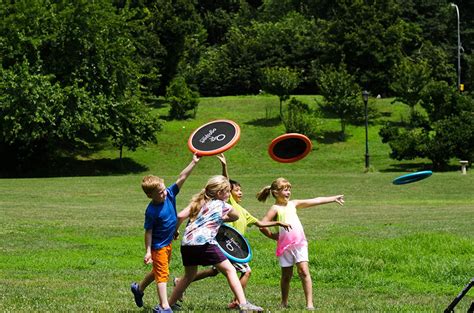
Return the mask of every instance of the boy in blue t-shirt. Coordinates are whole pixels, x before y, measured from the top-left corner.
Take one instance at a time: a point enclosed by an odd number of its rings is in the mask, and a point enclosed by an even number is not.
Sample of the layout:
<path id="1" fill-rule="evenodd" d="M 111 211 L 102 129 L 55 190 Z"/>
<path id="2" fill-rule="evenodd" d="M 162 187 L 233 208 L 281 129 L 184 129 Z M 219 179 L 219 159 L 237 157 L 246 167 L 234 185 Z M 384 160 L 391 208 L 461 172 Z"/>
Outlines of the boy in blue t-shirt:
<path id="1" fill-rule="evenodd" d="M 144 226 L 145 230 L 145 243 L 146 253 L 143 260 L 145 264 L 153 263 L 153 270 L 145 276 L 143 280 L 139 283 L 132 283 L 131 288 L 137 306 L 142 308 L 144 291 L 149 284 L 155 280 L 157 284 L 157 291 L 160 303 L 155 307 L 153 311 L 158 312 L 172 312 L 167 299 L 167 283 L 169 276 L 169 266 L 171 255 L 171 243 L 175 235 L 177 221 L 176 202 L 176 197 L 185 181 L 191 173 L 193 169 L 200 159 L 195 153 L 192 160 L 189 164 L 180 174 L 176 182 L 166 188 L 163 179 L 153 175 L 148 175 L 143 178 L 142 183 L 142 188 L 145 193 L 151 200 L 146 209 Z"/>

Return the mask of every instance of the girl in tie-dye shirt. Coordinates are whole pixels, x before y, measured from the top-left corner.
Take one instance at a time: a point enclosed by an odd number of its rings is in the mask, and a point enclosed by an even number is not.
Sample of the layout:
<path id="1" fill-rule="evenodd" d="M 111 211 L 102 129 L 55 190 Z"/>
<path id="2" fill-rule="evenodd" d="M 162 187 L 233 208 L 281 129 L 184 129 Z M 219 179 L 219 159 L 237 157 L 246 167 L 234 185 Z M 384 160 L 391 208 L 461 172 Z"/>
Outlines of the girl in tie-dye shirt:
<path id="1" fill-rule="evenodd" d="M 271 207 L 262 221 L 266 221 L 277 220 L 286 223 L 291 224 L 292 228 L 287 231 L 281 228 L 277 233 L 273 233 L 269 230 L 264 228 L 259 229 L 268 237 L 277 240 L 277 246 L 276 253 L 282 270 L 281 283 L 281 307 L 288 307 L 288 300 L 290 283 L 293 273 L 293 266 L 296 264 L 299 276 L 302 282 L 306 301 L 306 308 L 310 310 L 314 310 L 312 294 L 312 282 L 309 269 L 308 245 L 302 225 L 297 213 L 297 209 L 334 202 L 343 205 L 345 196 L 341 195 L 300 200 L 290 200 L 291 192 L 291 185 L 289 181 L 283 178 L 278 178 L 270 185 L 263 188 L 257 195 L 258 200 L 264 202 L 270 194 L 275 198 L 275 204 Z"/>
<path id="2" fill-rule="evenodd" d="M 199 265 L 213 265 L 226 276 L 230 287 L 236 298 L 239 302 L 240 310 L 264 311 L 259 307 L 247 302 L 246 298 L 235 269 L 219 248 L 215 239 L 220 226 L 225 222 L 232 222 L 239 218 L 238 214 L 227 201 L 230 194 L 230 185 L 228 179 L 222 175 L 217 175 L 210 178 L 205 187 L 201 192 L 193 197 L 189 205 L 182 211 L 178 215 L 178 221 L 177 230 L 184 219 L 189 219 L 183 235 L 181 246 L 182 261 L 185 268 L 185 274 L 177 283 L 169 300 L 170 305 L 173 306 L 182 296 L 185 290 L 194 279 Z"/>

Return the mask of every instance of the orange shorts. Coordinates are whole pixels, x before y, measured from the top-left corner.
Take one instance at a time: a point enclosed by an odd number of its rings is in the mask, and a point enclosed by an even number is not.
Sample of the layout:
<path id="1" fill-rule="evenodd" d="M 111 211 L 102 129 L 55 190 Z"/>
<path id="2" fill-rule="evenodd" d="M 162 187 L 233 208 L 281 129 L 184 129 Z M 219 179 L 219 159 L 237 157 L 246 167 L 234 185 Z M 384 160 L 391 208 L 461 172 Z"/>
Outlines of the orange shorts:
<path id="1" fill-rule="evenodd" d="M 153 270 L 155 281 L 159 283 L 167 282 L 169 278 L 169 266 L 171 258 L 172 245 L 170 244 L 162 248 L 156 250 L 152 250 Z"/>

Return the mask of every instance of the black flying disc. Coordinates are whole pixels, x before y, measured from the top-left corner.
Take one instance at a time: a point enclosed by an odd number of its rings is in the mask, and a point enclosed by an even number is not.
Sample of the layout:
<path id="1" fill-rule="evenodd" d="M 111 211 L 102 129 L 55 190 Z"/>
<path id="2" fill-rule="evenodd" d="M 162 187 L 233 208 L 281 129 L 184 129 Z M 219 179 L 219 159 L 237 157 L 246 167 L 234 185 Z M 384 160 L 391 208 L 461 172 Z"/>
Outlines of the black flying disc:
<path id="1" fill-rule="evenodd" d="M 309 138 L 304 135 L 296 133 L 289 133 L 280 136 L 274 139 L 271 143 L 269 147 L 268 152 L 271 158 L 277 162 L 288 163 L 294 162 L 299 160 L 303 158 L 310 152 L 312 148 L 312 144 Z"/>
<path id="2" fill-rule="evenodd" d="M 419 171 L 421 172 L 417 172 L 404 175 L 397 178 L 393 180 L 393 184 L 398 185 L 412 183 L 426 178 L 432 175 L 432 171 Z"/>
<path id="3" fill-rule="evenodd" d="M 190 135 L 188 142 L 188 147 L 192 152 L 202 156 L 209 156 L 221 153 L 229 149 L 235 145 L 240 138 L 240 128 L 235 122 L 228 120 L 216 120 L 201 126 Z"/>
<path id="4" fill-rule="evenodd" d="M 220 249 L 229 260 L 233 262 L 240 263 L 246 263 L 250 261 L 252 257 L 252 252 L 249 244 L 245 237 L 241 234 L 234 228 L 222 223 L 216 236 L 216 240 Z"/>

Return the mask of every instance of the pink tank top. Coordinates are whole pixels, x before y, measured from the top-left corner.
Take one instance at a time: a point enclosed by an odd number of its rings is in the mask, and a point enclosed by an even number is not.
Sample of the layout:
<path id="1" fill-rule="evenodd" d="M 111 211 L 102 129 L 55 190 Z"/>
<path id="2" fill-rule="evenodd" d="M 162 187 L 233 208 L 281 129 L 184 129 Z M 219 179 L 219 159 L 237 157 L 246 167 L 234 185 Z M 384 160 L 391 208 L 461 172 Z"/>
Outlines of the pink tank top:
<path id="1" fill-rule="evenodd" d="M 279 238 L 277 244 L 276 255 L 280 256 L 288 249 L 307 246 L 307 242 L 301 222 L 297 214 L 295 204 L 290 200 L 286 206 L 273 205 L 273 206 L 277 211 L 277 217 L 278 221 L 284 222 L 290 224 L 292 228 L 288 231 L 281 227 L 279 231 Z"/>

